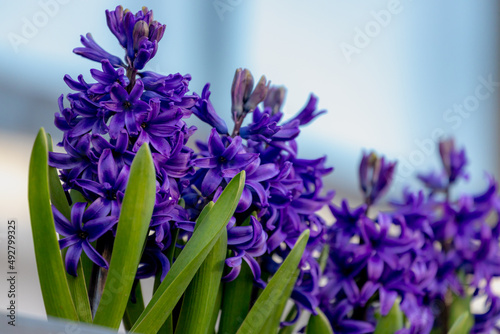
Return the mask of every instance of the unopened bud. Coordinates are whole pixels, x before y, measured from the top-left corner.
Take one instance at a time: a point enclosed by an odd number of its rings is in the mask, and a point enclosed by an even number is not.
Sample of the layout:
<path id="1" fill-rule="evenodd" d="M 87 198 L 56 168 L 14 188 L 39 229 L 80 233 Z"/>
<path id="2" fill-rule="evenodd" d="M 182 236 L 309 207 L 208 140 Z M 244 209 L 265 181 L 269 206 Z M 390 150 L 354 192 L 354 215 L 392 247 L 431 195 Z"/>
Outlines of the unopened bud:
<path id="1" fill-rule="evenodd" d="M 266 80 L 265 76 L 262 76 L 256 86 L 254 90 L 247 101 L 245 103 L 244 107 L 244 111 L 247 113 L 253 112 L 253 111 L 257 106 L 260 103 L 266 98 L 268 90 L 269 90 L 269 83 L 266 84 Z"/>
<path id="2" fill-rule="evenodd" d="M 279 112 L 280 111 L 284 101 L 286 93 L 286 88 L 283 86 L 271 86 L 268 91 L 266 97 L 264 100 L 264 107 L 268 107 L 272 110 L 271 114 L 275 114 Z"/>
<path id="3" fill-rule="evenodd" d="M 137 22 L 136 22 L 133 29 L 133 39 L 134 49 L 137 50 L 139 49 L 139 41 L 140 43 L 142 37 L 148 37 L 149 35 L 149 26 L 145 21 L 141 20 Z"/>
<path id="4" fill-rule="evenodd" d="M 236 70 L 233 81 L 231 90 L 232 108 L 232 114 L 234 121 L 243 114 L 243 107 L 245 103 L 249 98 L 252 91 L 254 82 L 253 77 L 249 70 L 240 68 Z"/>

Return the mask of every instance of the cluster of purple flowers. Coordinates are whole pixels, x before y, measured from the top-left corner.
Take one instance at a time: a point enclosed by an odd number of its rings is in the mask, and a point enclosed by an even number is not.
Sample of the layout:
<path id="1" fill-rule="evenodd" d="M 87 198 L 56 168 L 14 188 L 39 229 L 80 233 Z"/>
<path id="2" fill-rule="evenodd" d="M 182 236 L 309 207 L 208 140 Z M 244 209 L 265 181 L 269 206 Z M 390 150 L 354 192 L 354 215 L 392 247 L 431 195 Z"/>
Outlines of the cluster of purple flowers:
<path id="1" fill-rule="evenodd" d="M 83 47 L 74 49 L 75 53 L 102 64 L 102 71 L 94 68 L 90 73 L 96 82 L 89 83 L 79 76 L 77 81 L 66 75 L 65 81 L 74 93 L 67 95 L 68 107 L 64 106 L 62 95 L 59 99 L 60 112 L 56 114 L 55 125 L 65 133 L 61 144 L 67 153 L 50 153 L 49 164 L 59 169 L 64 188 L 68 193 L 79 192 L 90 205 L 75 203 L 69 220 L 54 208 L 57 231 L 66 237 L 59 242 L 62 249 L 67 247 L 66 268 L 74 276 L 82 251 L 98 266 L 107 268 L 109 259 L 104 258 L 99 250 L 112 240 L 127 182 L 131 163 L 141 145 L 146 144 L 150 146 L 156 171 L 156 199 L 148 237 L 136 279 L 147 278 L 160 273 L 162 280 L 171 266 L 165 252 L 170 245 L 180 244 L 192 232 L 199 213 L 209 201 L 216 200 L 231 178 L 243 170 L 247 172 L 246 184 L 234 216 L 227 227 L 229 256 L 226 261 L 228 270 L 224 280 L 229 281 L 237 278 L 244 260 L 252 270 L 255 284 L 262 289 L 266 284 L 261 271 L 273 273 L 304 230 L 311 229 L 311 236 L 301 264 L 301 272 L 292 296 L 299 308 L 315 313 L 318 305 L 320 269 L 315 255 L 326 240 L 326 225 L 316 212 L 331 200 L 333 192 L 324 195 L 322 178 L 333 169 L 325 166 L 325 158 L 306 160 L 299 158 L 296 139 L 301 128 L 325 111 L 317 111 L 317 98 L 311 95 L 307 104 L 295 117 L 283 122 L 281 109 L 285 93 L 284 88 L 271 86 L 263 76 L 256 85 L 249 71 L 237 69 L 234 79 L 231 94 L 232 103 L 231 114 L 235 125 L 231 135 L 225 122 L 216 112 L 210 100 L 209 83 L 205 86 L 200 96 L 196 94 L 188 95 L 189 75 L 173 74 L 166 76 L 143 70 L 148 61 L 156 54 L 165 26 L 153 20 L 152 12 L 145 8 L 135 15 L 119 6 L 113 11 L 106 12 L 108 26 L 126 52 L 124 60 L 103 50 L 89 34 L 81 39 Z M 196 128 L 185 122 L 192 113 L 212 128 L 207 142 L 197 142 L 197 152 L 186 145 Z M 250 113 L 253 119 L 244 122 Z"/>
<path id="2" fill-rule="evenodd" d="M 379 214 L 376 218 L 369 216 L 368 208 L 377 201 L 389 186 L 394 173 L 395 163 L 389 163 L 373 154 L 364 154 L 360 167 L 360 183 L 366 204 L 352 209 L 345 199 L 340 207 L 330 206 L 336 221 L 328 230 L 329 257 L 323 276 L 326 282 L 320 289 L 320 307 L 329 319 L 336 333 L 373 333 L 377 323 L 376 313 L 385 317 L 396 302 L 409 322 L 398 334 L 441 332 L 446 333 L 451 321 L 452 309 L 461 303 L 451 301 L 463 300 L 466 306 L 471 297 L 483 296 L 486 300 L 486 313 L 474 315 L 475 322 L 471 333 L 491 333 L 500 319 L 499 298 L 492 293 L 491 284 L 492 279 L 500 276 L 500 254 L 499 250 L 500 228 L 498 221 L 500 207 L 496 181 L 488 175 L 488 186 L 484 193 L 477 195 L 462 195 L 457 198 L 452 198 L 450 191 L 457 181 L 466 178 L 465 167 L 467 163 L 465 151 L 456 149 L 452 139 L 439 143 L 439 149 L 443 167 L 442 172 L 419 175 L 427 189 L 416 192 L 404 191 L 403 200 L 393 203 L 393 210 Z"/>

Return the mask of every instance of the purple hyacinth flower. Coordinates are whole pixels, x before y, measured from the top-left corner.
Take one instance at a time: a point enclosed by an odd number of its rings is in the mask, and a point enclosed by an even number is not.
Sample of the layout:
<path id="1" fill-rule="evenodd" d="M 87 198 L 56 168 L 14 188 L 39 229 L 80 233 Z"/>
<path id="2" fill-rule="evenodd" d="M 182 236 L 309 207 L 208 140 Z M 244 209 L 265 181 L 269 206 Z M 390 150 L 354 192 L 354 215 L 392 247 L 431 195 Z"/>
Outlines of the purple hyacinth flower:
<path id="1" fill-rule="evenodd" d="M 156 54 L 158 43 L 164 35 L 165 26 L 153 20 L 153 13 L 145 7 L 134 15 L 134 14 L 128 11 L 124 11 L 122 6 L 117 6 L 114 11 L 106 11 L 107 23 L 110 30 L 116 36 L 120 43 L 127 53 L 127 59 L 128 65 L 138 70 L 142 69 L 149 60 Z"/>
<path id="2" fill-rule="evenodd" d="M 66 133 L 72 129 L 78 123 L 77 116 L 70 108 L 65 108 L 63 103 L 64 95 L 59 95 L 58 102 L 59 112 L 55 113 L 55 117 L 54 122 L 55 126 L 60 130 Z"/>
<path id="3" fill-rule="evenodd" d="M 448 186 L 448 180 L 447 176 L 442 174 L 443 173 L 437 173 L 432 171 L 425 174 L 421 173 L 417 175 L 417 177 L 431 192 L 431 194 L 438 191 L 445 191 L 447 186 Z"/>
<path id="4" fill-rule="evenodd" d="M 457 151 L 455 148 L 455 143 L 453 139 L 450 139 L 441 141 L 439 144 L 439 150 L 443 165 L 446 172 L 448 176 L 450 184 L 454 182 L 460 177 L 468 178 L 463 168 L 467 165 L 467 160 L 464 149 Z"/>
<path id="5" fill-rule="evenodd" d="M 200 97 L 192 110 L 195 115 L 202 121 L 208 124 L 212 127 L 216 129 L 219 134 L 228 134 L 228 129 L 226 124 L 224 120 L 218 115 L 209 99 L 211 93 L 209 92 L 210 85 L 208 82 L 204 87 L 202 92 L 201 99 Z"/>
<path id="6" fill-rule="evenodd" d="M 360 186 L 365 198 L 366 205 L 372 205 L 387 191 L 392 181 L 396 165 L 396 162 L 386 162 L 385 157 L 378 157 L 374 152 L 368 153 L 370 154 L 363 153 L 362 159 L 360 164 L 359 171 Z"/>
<path id="7" fill-rule="evenodd" d="M 89 33 L 85 37 L 81 35 L 81 43 L 85 46 L 83 47 L 75 48 L 73 51 L 74 53 L 94 61 L 98 62 L 102 62 L 103 60 L 107 60 L 115 67 L 125 66 L 124 65 L 120 58 L 109 53 L 100 47 L 94 40 L 91 34 Z"/>
<path id="8" fill-rule="evenodd" d="M 79 94 L 77 98 L 71 99 L 72 109 L 75 114 L 79 116 L 74 126 L 66 134 L 70 137 L 78 137 L 91 131 L 94 134 L 104 134 L 108 133 L 109 129 L 106 123 L 109 117 L 110 112 L 104 108 L 101 107 L 99 103 L 93 101 L 83 94 Z"/>
<path id="9" fill-rule="evenodd" d="M 329 207 L 332 214 L 336 220 L 330 229 L 335 235 L 338 232 L 340 232 L 340 236 L 345 236 L 349 238 L 353 235 L 359 233 L 358 221 L 365 216 L 366 210 L 366 205 L 362 205 L 356 208 L 351 209 L 346 199 L 343 199 L 340 208 L 330 203 Z"/>
<path id="10" fill-rule="evenodd" d="M 161 269 L 160 281 L 163 281 L 168 272 L 170 268 L 170 263 L 166 255 L 162 252 L 163 248 L 159 247 L 159 246 L 155 240 L 154 236 L 150 236 L 147 240 L 140 262 L 139 267 L 136 274 L 136 279 L 143 279 L 148 278 L 154 276 Z"/>
<path id="11" fill-rule="evenodd" d="M 49 166 L 62 169 L 69 171 L 66 177 L 67 182 L 65 186 L 66 191 L 78 177 L 91 178 L 97 172 L 95 164 L 97 159 L 90 149 L 90 135 L 85 135 L 70 143 L 68 139 L 64 139 L 63 144 L 67 153 L 49 152 Z"/>
<path id="12" fill-rule="evenodd" d="M 270 143 L 273 137 L 281 130 L 281 126 L 278 126 L 277 123 L 280 119 L 280 114 L 271 115 L 271 109 L 265 109 L 261 112 L 259 108 L 255 108 L 253 115 L 253 121 L 247 126 L 240 128 L 240 136 L 245 139 L 249 139 L 255 141 L 259 141 L 263 142 Z M 298 132 L 291 134 L 290 139 L 294 139 L 298 134 Z"/>
<path id="13" fill-rule="evenodd" d="M 316 97 L 312 94 L 311 94 L 307 103 L 305 107 L 295 116 L 286 123 L 289 123 L 298 120 L 300 126 L 306 125 L 313 121 L 316 118 L 322 114 L 326 113 L 326 110 L 317 111 L 317 97 Z"/>
<path id="14" fill-rule="evenodd" d="M 360 320 L 353 320 L 349 318 L 349 314 L 353 311 L 354 307 L 346 300 L 344 300 L 334 306 L 328 306 L 325 313 L 331 324 L 335 333 L 344 334 L 360 334 L 373 333 L 375 329 L 375 326 L 369 322 Z"/>
<path id="15" fill-rule="evenodd" d="M 258 208 L 260 209 L 268 207 L 268 194 L 266 182 L 276 176 L 280 172 L 278 168 L 275 164 L 267 163 L 269 164 L 261 164 L 259 157 L 246 166 L 244 169 L 246 172 L 245 186 L 241 197 L 235 212 L 243 212 L 249 209 L 252 204 L 257 204 Z M 226 169 L 223 176 L 233 178 L 241 171 L 238 169 Z M 253 194 L 256 194 L 258 200 L 254 200 Z"/>
<path id="16" fill-rule="evenodd" d="M 251 162 L 258 158 L 258 154 L 252 153 L 246 153 L 242 145 L 242 139 L 238 136 L 234 138 L 225 137 L 223 141 L 215 129 L 212 129 L 208 142 L 208 157 L 193 159 L 192 166 L 208 169 L 203 179 L 201 186 L 201 192 L 205 197 L 213 193 L 221 183 L 224 177 L 224 171 L 228 168 L 232 173 L 234 169 L 243 169 Z M 228 143 L 227 147 L 223 142 Z"/>
<path id="17" fill-rule="evenodd" d="M 137 152 L 141 146 L 145 143 L 151 144 L 152 147 L 164 156 L 168 158 L 180 151 L 184 143 L 184 137 L 181 130 L 184 123 L 181 122 L 183 115 L 181 110 L 177 109 L 173 109 L 160 113 L 160 102 L 157 98 L 150 101 L 151 111 L 138 117 L 139 129 L 139 135 L 133 147 L 133 151 Z"/>
<path id="18" fill-rule="evenodd" d="M 78 81 L 77 81 L 73 79 L 67 74 L 66 74 L 63 79 L 69 88 L 76 91 L 84 93 L 88 93 L 90 89 L 93 85 L 89 84 L 84 80 L 83 75 L 79 75 L 78 77 Z"/>
<path id="19" fill-rule="evenodd" d="M 391 218 L 384 214 L 379 214 L 377 224 L 367 217 L 363 217 L 360 221 L 359 227 L 361 236 L 364 243 L 369 250 L 371 254 L 367 264 L 368 278 L 373 281 L 377 281 L 381 276 L 386 264 L 393 270 L 398 269 L 399 259 L 402 254 L 410 249 L 414 246 L 414 241 L 408 236 L 402 235 L 395 237 L 389 234 L 389 230 L 391 226 Z"/>
<path id="20" fill-rule="evenodd" d="M 116 83 L 112 86 L 110 93 L 111 99 L 113 101 L 106 102 L 102 102 L 102 105 L 111 111 L 116 112 L 116 114 L 111 118 L 110 125 L 110 134 L 112 138 L 116 138 L 122 129 L 126 127 L 130 135 L 137 135 L 139 132 L 139 126 L 137 123 L 137 117 L 145 113 L 150 110 L 149 104 L 140 100 L 141 97 L 144 90 L 144 86 L 141 80 L 137 80 L 129 94 L 120 84 Z"/>
<path id="21" fill-rule="evenodd" d="M 124 128 L 120 133 L 116 139 L 111 139 L 108 141 L 103 137 L 99 135 L 92 135 L 91 142 L 95 151 L 96 155 L 100 157 L 104 152 L 107 149 L 111 150 L 114 159 L 119 170 L 125 165 L 131 166 L 135 153 L 129 150 L 128 146 L 129 142 L 129 136 Z"/>
<path id="22" fill-rule="evenodd" d="M 98 167 L 98 182 L 87 179 L 78 179 L 75 183 L 82 188 L 84 192 L 96 195 L 99 198 L 95 201 L 101 203 L 102 209 L 105 214 L 112 213 L 110 215 L 119 216 L 120 209 L 129 175 L 130 167 L 126 165 L 120 170 L 118 168 L 116 162 L 110 149 L 105 149 L 99 160 Z"/>
<path id="23" fill-rule="evenodd" d="M 172 74 L 166 76 L 158 74 L 154 72 L 144 71 L 139 74 L 144 84 L 145 91 L 149 91 L 150 94 L 154 92 L 163 101 L 181 103 L 185 94 L 189 91 L 188 86 L 191 79 L 190 74 L 182 75 L 180 73 Z M 154 99 L 154 96 L 150 97 Z"/>
<path id="24" fill-rule="evenodd" d="M 66 268 L 67 272 L 73 276 L 77 276 L 77 266 L 81 255 L 82 249 L 93 262 L 103 268 L 108 268 L 108 263 L 93 247 L 91 243 L 95 241 L 105 233 L 111 229 L 118 220 L 116 216 L 106 216 L 103 212 L 102 207 L 98 202 L 94 202 L 85 210 L 87 203 L 75 203 L 72 208 L 71 213 L 71 222 L 54 207 L 52 207 L 57 232 L 66 237 L 58 241 L 61 249 L 68 247 L 65 259 Z"/>
<path id="25" fill-rule="evenodd" d="M 234 251 L 234 256 L 226 259 L 225 263 L 231 268 L 230 273 L 223 277 L 223 281 L 232 281 L 238 276 L 241 269 L 242 261 L 243 259 L 249 266 L 253 274 L 256 285 L 262 288 L 265 288 L 265 284 L 261 277 L 261 269 L 259 263 L 253 258 L 263 255 L 267 250 L 266 245 L 267 235 L 263 229 L 261 224 L 254 216 L 250 216 L 250 225 L 246 226 L 234 226 L 235 220 L 234 218 L 227 227 L 228 239 L 228 248 Z"/>
<path id="26" fill-rule="evenodd" d="M 126 75 L 125 70 L 122 66 L 116 70 L 109 61 L 106 59 L 101 62 L 103 72 L 96 69 L 91 69 L 92 76 L 98 83 L 93 85 L 88 91 L 95 94 L 105 94 L 109 93 L 113 84 L 118 83 L 122 85 L 123 87 L 127 87 L 130 81 Z"/>

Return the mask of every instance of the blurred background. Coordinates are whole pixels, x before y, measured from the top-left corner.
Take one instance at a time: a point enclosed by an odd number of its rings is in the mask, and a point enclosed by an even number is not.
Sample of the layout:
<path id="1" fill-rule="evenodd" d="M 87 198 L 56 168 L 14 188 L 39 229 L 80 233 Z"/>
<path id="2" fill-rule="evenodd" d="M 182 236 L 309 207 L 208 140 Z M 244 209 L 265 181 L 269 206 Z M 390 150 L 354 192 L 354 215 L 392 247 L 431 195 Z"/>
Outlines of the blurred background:
<path id="1" fill-rule="evenodd" d="M 141 4 L 153 9 L 157 20 L 168 25 L 155 60 L 147 68 L 163 74 L 175 73 L 192 74 L 191 89 L 199 93 L 206 82 L 211 82 L 212 99 L 218 113 L 230 124 L 230 88 L 235 68 L 245 67 L 251 70 L 255 78 L 265 75 L 274 84 L 286 86 L 288 90 L 284 109 L 285 117 L 291 117 L 304 106 L 311 92 L 319 97 L 319 108 L 329 111 L 303 130 L 299 140 L 299 155 L 305 159 L 328 155 L 328 164 L 336 168 L 326 185 L 337 190 L 337 202 L 343 197 L 358 198 L 357 165 L 363 150 L 373 150 L 399 161 L 395 184 L 388 196 L 396 196 L 405 185 L 415 186 L 414 173 L 440 166 L 436 144 L 440 137 L 454 136 L 459 146 L 467 148 L 471 180 L 455 191 L 475 191 L 485 187 L 484 170 L 499 177 L 499 105 L 500 75 L 498 67 L 500 3 L 494 0 L 474 1 L 391 0 L 362 2 L 331 0 L 300 1 L 296 0 L 179 0 L 175 1 L 145 1 Z M 4 14 L 0 23 L 0 167 L 0 268 L 6 268 L 6 222 L 13 217 L 18 221 L 18 312 L 26 316 L 43 317 L 44 313 L 36 272 L 29 223 L 26 180 L 30 150 L 37 131 L 42 126 L 58 141 L 62 138 L 53 125 L 58 95 L 70 93 L 62 79 L 66 73 L 75 78 L 80 74 L 91 81 L 89 70 L 101 66 L 73 54 L 72 49 L 80 45 L 79 36 L 90 31 L 102 48 L 121 56 L 121 48 L 107 28 L 104 11 L 120 4 L 136 12 L 141 6 L 135 1 L 20 0 L 1 2 L 0 8 Z M 6 305 L 6 282 L 0 277 L 0 310 Z M 190 120 L 199 127 L 197 138 L 207 138 L 208 127 Z"/>

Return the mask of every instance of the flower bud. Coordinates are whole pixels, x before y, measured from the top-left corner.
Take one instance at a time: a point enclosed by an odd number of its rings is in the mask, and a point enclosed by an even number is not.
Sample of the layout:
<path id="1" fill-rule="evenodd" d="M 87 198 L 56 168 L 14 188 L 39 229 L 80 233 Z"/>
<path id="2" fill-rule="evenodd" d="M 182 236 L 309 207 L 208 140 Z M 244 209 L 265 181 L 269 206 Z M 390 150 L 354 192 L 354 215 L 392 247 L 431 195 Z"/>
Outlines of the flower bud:
<path id="1" fill-rule="evenodd" d="M 240 68 L 236 70 L 232 85 L 231 91 L 232 105 L 232 115 L 234 120 L 238 119 L 243 113 L 243 107 L 245 103 L 249 98 L 253 88 L 253 77 L 249 70 Z"/>
<path id="2" fill-rule="evenodd" d="M 266 85 L 266 80 L 265 76 L 262 76 L 257 84 L 257 85 L 248 99 L 245 103 L 244 108 L 245 113 L 249 113 L 253 111 L 257 106 L 260 103 L 266 98 L 270 83 L 269 81 Z"/>
<path id="3" fill-rule="evenodd" d="M 284 101 L 286 93 L 286 88 L 283 86 L 273 86 L 271 87 L 270 87 L 266 97 L 264 100 L 264 107 L 268 107 L 272 109 L 271 114 L 273 115 L 279 112 L 280 111 Z"/>

